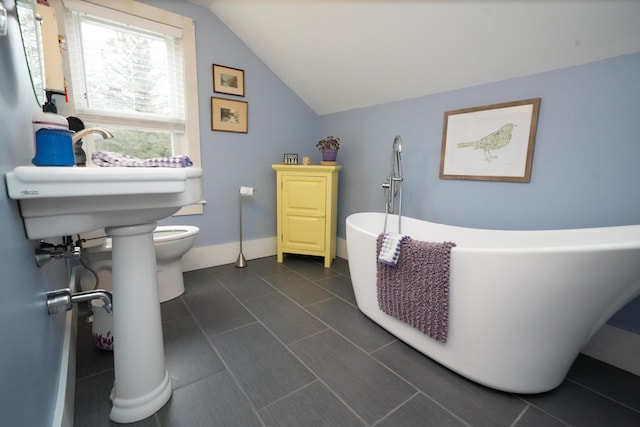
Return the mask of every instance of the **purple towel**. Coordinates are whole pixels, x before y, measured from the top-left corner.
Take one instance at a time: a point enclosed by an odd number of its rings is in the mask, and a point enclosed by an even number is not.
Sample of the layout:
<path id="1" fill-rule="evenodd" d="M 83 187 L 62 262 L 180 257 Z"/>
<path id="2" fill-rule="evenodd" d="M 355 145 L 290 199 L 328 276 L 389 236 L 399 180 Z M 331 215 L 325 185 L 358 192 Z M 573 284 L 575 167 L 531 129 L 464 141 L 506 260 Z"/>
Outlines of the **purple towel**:
<path id="1" fill-rule="evenodd" d="M 451 242 L 435 243 L 418 241 L 407 237 L 401 244 L 401 256 L 395 268 L 381 263 L 377 263 L 377 293 L 379 306 L 382 311 L 415 327 L 425 334 L 443 343 L 447 341 L 448 327 L 449 292 L 450 258 L 451 249 L 457 245 Z M 377 241 L 377 255 L 380 251 L 383 235 L 379 235 Z"/>
<path id="2" fill-rule="evenodd" d="M 142 159 L 137 158 L 126 154 L 103 151 L 97 151 L 91 154 L 91 158 L 94 164 L 101 167 L 171 167 L 175 168 L 192 166 L 193 163 L 188 156 L 178 156 Z"/>

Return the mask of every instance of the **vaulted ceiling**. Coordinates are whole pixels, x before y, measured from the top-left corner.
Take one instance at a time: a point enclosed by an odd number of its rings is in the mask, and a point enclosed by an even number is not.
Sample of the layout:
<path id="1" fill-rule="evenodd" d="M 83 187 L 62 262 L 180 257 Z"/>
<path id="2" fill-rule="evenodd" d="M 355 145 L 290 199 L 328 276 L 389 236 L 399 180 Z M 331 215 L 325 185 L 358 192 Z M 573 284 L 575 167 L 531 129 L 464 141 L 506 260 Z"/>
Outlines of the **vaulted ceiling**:
<path id="1" fill-rule="evenodd" d="M 640 0 L 276 0 L 188 0 L 209 8 L 305 102 L 317 113 L 321 115 L 400 100 L 567 67 L 640 51 Z"/>

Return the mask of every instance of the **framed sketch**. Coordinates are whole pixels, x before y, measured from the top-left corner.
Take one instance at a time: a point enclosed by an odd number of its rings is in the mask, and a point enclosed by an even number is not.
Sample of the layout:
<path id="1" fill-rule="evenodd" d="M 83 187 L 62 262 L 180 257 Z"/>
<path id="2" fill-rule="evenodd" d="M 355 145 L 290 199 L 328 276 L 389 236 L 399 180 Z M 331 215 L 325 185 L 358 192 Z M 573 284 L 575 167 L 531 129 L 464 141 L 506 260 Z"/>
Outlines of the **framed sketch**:
<path id="1" fill-rule="evenodd" d="M 244 80 L 244 71 L 239 69 L 238 69 L 215 64 L 212 65 L 213 71 L 213 86 L 214 92 L 240 96 L 244 97 L 245 93 Z"/>
<path id="2" fill-rule="evenodd" d="M 244 133 L 248 133 L 248 102 L 225 99 L 223 98 L 211 97 L 211 119 L 213 131 L 220 131 Z"/>
<path id="3" fill-rule="evenodd" d="M 523 182 L 530 182 L 533 155 L 539 108 L 541 98 L 530 99 L 445 112 L 440 169 L 440 179 L 450 179 Z"/>

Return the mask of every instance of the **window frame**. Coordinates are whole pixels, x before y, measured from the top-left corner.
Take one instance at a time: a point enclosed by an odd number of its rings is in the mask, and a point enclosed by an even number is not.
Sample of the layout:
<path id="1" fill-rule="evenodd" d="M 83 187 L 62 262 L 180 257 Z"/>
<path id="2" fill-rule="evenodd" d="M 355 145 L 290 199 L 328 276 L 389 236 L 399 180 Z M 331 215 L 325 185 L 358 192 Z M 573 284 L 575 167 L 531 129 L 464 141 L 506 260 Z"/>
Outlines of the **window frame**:
<path id="1" fill-rule="evenodd" d="M 174 27 L 182 32 L 184 78 L 185 108 L 185 123 L 186 153 L 193 162 L 194 166 L 201 167 L 200 132 L 199 119 L 195 27 L 193 19 L 142 3 L 134 1 L 112 0 L 61 0 L 63 8 L 84 11 L 88 13 L 97 14 L 104 12 L 114 11 L 118 14 L 123 13 L 131 17 L 131 21 L 123 22 L 135 25 L 143 20 L 151 24 L 158 23 Z M 184 207 L 174 215 L 203 214 L 202 202 Z M 58 15 L 65 16 L 64 12 Z M 71 90 L 69 95 L 73 97 Z M 99 8 L 99 12 L 95 12 Z"/>

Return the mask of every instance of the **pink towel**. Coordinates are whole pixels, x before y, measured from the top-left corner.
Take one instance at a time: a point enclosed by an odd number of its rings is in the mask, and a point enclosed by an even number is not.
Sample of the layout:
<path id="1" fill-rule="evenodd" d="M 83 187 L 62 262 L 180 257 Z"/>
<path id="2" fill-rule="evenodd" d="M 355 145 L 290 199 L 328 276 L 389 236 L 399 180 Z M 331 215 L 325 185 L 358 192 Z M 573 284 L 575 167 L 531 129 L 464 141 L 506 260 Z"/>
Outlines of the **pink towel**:
<path id="1" fill-rule="evenodd" d="M 377 286 L 378 304 L 382 311 L 403 321 L 417 328 L 422 332 L 438 341 L 445 343 L 447 339 L 448 329 L 450 253 L 455 244 L 451 242 L 435 243 L 418 241 L 407 237 L 401 244 L 400 257 L 397 266 L 393 267 L 377 262 Z M 379 254 L 382 243 L 382 235 L 377 238 L 377 254 Z"/>

